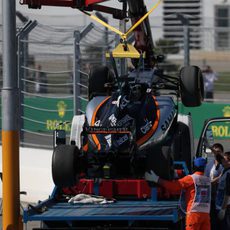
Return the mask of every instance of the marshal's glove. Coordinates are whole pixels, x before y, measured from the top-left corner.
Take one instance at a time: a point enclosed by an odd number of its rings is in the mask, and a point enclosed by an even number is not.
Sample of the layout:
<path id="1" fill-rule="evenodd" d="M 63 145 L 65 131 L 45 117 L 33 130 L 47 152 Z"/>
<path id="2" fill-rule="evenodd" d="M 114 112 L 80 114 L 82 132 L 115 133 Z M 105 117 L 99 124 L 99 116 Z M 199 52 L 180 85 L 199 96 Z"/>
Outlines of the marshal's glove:
<path id="1" fill-rule="evenodd" d="M 149 174 L 149 172 L 145 172 L 145 178 L 148 182 L 149 181 L 153 182 L 158 183 L 159 178 L 158 174 L 157 176 L 153 170 L 151 170 Z"/>
<path id="2" fill-rule="evenodd" d="M 221 209 L 218 213 L 218 216 L 219 220 L 223 220 L 225 216 L 226 210 L 225 209 Z"/>

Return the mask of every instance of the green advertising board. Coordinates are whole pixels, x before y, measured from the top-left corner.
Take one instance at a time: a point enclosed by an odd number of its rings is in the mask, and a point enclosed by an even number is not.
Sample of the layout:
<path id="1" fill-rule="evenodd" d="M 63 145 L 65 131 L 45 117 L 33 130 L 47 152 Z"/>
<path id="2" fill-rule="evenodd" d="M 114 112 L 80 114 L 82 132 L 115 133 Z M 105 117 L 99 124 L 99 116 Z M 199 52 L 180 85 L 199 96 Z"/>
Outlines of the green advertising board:
<path id="1" fill-rule="evenodd" d="M 73 116 L 73 98 L 64 99 L 42 98 L 25 98 L 24 101 L 24 112 L 23 129 L 30 131 L 37 132 L 51 132 L 57 128 L 58 124 L 63 123 L 58 128 L 65 129 L 68 133 L 71 128 L 71 123 Z M 205 120 L 214 117 L 219 117 L 226 116 L 230 117 L 230 104 L 204 103 L 198 107 L 184 107 L 180 102 L 179 107 L 179 112 L 183 114 L 191 114 L 193 121 L 193 126 L 195 138 L 199 138 L 203 125 Z M 218 125 L 218 124 L 212 127 L 214 137 L 218 137 L 223 138 L 223 137 L 230 138 L 230 125 Z M 85 111 L 86 106 L 86 102 L 82 100 L 80 106 L 81 110 Z"/>
<path id="2" fill-rule="evenodd" d="M 25 106 L 24 107 L 24 115 L 23 113 L 24 121 L 24 129 L 26 130 L 39 132 L 40 131 L 51 131 L 55 129 L 59 123 L 62 123 L 66 121 L 70 121 L 72 120 L 73 112 L 73 104 L 72 99 L 62 99 L 36 98 L 25 98 L 24 101 Z M 70 124 L 66 124 L 61 127 L 62 128 L 66 130 L 66 131 L 70 131 Z"/>
<path id="3" fill-rule="evenodd" d="M 44 131 L 48 132 L 53 130 L 57 128 L 67 130 L 65 131 L 70 132 L 71 127 L 71 123 L 73 116 L 73 98 L 68 99 L 64 99 L 42 98 L 25 98 L 24 101 L 25 106 L 24 107 L 24 113 L 23 115 L 24 119 L 24 123 L 23 125 L 25 130 L 37 132 L 44 132 Z M 80 106 L 82 110 L 85 110 L 86 104 L 82 100 Z"/>
<path id="4" fill-rule="evenodd" d="M 205 103 L 204 103 L 201 106 L 197 107 L 185 107 L 181 104 L 179 105 L 179 109 L 180 113 L 184 114 L 188 114 L 190 113 L 192 115 L 193 127 L 195 138 L 199 138 L 200 134 L 201 134 L 202 128 L 206 119 L 209 119 L 215 117 L 230 117 L 230 105 L 228 104 Z M 230 124 L 224 124 L 226 125 L 220 124 L 216 124 L 212 126 L 213 135 L 216 139 L 221 138 L 221 139 L 226 138 L 230 138 Z"/>

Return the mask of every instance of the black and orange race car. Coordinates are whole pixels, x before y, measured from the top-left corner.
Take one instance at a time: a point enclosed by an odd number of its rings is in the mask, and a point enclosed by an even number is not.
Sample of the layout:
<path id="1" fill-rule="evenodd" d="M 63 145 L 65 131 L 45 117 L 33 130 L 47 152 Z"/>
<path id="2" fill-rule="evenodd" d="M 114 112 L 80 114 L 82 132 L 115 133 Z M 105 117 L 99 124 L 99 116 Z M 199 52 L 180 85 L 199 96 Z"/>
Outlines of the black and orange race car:
<path id="1" fill-rule="evenodd" d="M 100 66 L 92 69 L 89 78 L 89 101 L 87 105 L 85 114 L 75 116 L 72 123 L 72 127 L 70 145 L 57 145 L 54 150 L 52 170 L 53 170 L 53 178 L 56 185 L 67 186 L 76 183 L 76 177 L 92 178 L 121 179 L 127 178 L 132 179 L 143 178 L 144 172 L 152 169 L 164 178 L 173 178 L 174 174 L 174 161 L 184 161 L 191 170 L 194 151 L 192 128 L 192 123 L 190 115 L 181 115 L 178 111 L 178 106 L 180 99 L 183 104 L 190 107 L 199 106 L 203 98 L 203 83 L 201 71 L 197 66 L 182 67 L 178 77 L 171 77 L 163 74 L 161 70 L 157 68 L 149 69 L 134 69 L 126 75 L 115 77 L 113 72 L 108 67 Z"/>
<path id="2" fill-rule="evenodd" d="M 52 159 L 52 174 L 55 188 L 50 198 L 36 207 L 32 207 L 24 213 L 24 221 L 33 220 L 41 220 L 46 229 L 60 229 L 60 225 L 66 229 L 151 229 L 155 228 L 182 229 L 184 216 L 179 209 L 179 193 L 171 193 L 144 179 L 145 172 L 152 170 L 161 177 L 167 179 L 177 178 L 189 173 L 192 168 L 192 162 L 195 155 L 191 115 L 181 115 L 179 107 L 180 101 L 184 106 L 191 107 L 199 106 L 203 99 L 204 90 L 201 70 L 196 66 L 188 66 L 181 68 L 177 76 L 167 76 L 157 63 L 162 61 L 162 55 L 156 56 L 154 52 L 154 48 L 148 16 L 163 0 L 159 0 L 148 12 L 143 0 L 118 0 L 122 5 L 122 9 L 117 9 L 100 4 L 107 0 L 19 0 L 23 4 L 27 4 L 32 8 L 41 8 L 42 5 L 65 6 L 79 9 L 98 22 L 120 35 L 121 42 L 114 51 L 110 53 L 110 66 L 100 66 L 92 68 L 89 75 L 88 90 L 88 102 L 85 114 L 73 116 L 70 139 L 70 143 L 66 144 L 62 130 L 55 130 L 54 142 L 55 146 Z M 114 18 L 124 21 L 130 20 L 132 27 L 123 33 L 89 12 L 94 10 L 112 14 Z M 92 203 L 82 203 L 74 205 L 70 202 L 69 198 L 77 199 L 75 195 L 92 195 L 92 198 L 104 198 L 111 204 L 105 203 L 98 204 Z M 134 68 L 119 75 L 114 57 L 130 58 Z M 134 37 L 134 44 L 128 44 L 130 34 Z M 167 202 L 156 202 L 160 199 Z M 200 149 L 205 147 L 200 143 Z M 202 140 L 207 136 L 203 135 Z"/>
<path id="3" fill-rule="evenodd" d="M 89 75 L 88 90 L 89 101 L 84 115 L 75 116 L 73 120 L 70 145 L 57 145 L 54 150 L 52 165 L 53 179 L 56 185 L 63 186 L 68 186 L 76 183 L 76 179 L 82 177 L 88 178 L 133 179 L 143 178 L 144 172 L 152 169 L 162 177 L 170 179 L 174 176 L 174 161 L 184 161 L 190 171 L 194 152 L 191 119 L 190 115 L 180 115 L 178 107 L 180 101 L 186 106 L 192 107 L 200 105 L 203 99 L 204 90 L 201 70 L 196 66 L 187 66 L 182 68 L 176 77 L 165 75 L 158 65 L 163 59 L 163 55 L 155 56 L 154 47 L 148 15 L 162 2 L 159 0 L 148 12 L 143 0 L 136 1 L 132 0 L 122 0 L 123 9 L 116 9 L 96 4 L 103 1 L 78 1 L 79 5 L 73 5 L 98 22 L 120 35 L 121 42 L 114 51 L 109 54 L 110 66 L 100 66 L 92 68 Z M 123 33 L 95 16 L 87 12 L 94 10 L 112 14 L 114 18 L 121 20 L 130 20 L 132 25 L 128 31 Z M 119 75 L 114 57 L 131 58 L 133 69 Z M 134 44 L 128 44 L 128 38 L 132 33 L 134 38 Z M 52 4 L 48 0 L 36 3 Z M 54 1 L 52 5 L 58 5 L 61 1 Z M 30 0 L 22 0 L 28 4 Z"/>

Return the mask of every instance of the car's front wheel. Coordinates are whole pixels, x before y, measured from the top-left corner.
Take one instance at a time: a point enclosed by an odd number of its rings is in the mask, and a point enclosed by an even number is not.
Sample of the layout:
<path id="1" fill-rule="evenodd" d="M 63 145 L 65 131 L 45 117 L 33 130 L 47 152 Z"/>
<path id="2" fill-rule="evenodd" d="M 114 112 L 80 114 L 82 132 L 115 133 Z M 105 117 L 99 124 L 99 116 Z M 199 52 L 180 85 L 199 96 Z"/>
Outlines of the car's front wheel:
<path id="1" fill-rule="evenodd" d="M 204 96 L 204 87 L 202 74 L 200 68 L 196 66 L 186 66 L 181 69 L 180 74 L 180 83 L 181 99 L 183 104 L 188 107 L 193 107 L 200 106 L 203 100 Z"/>

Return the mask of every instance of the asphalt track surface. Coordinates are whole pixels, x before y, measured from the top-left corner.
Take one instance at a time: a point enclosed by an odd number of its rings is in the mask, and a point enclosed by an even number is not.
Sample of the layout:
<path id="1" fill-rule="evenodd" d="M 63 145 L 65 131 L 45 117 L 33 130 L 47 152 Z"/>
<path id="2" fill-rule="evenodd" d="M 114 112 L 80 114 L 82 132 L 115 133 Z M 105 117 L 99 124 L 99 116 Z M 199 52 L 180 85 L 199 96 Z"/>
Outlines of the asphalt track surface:
<path id="1" fill-rule="evenodd" d="M 27 224 L 23 224 L 23 230 L 31 230 L 35 228 L 39 228 L 40 226 L 40 222 L 28 222 Z M 2 211 L 1 209 L 0 222 L 0 227 L 2 230 Z M 28 204 L 27 203 L 23 203 L 21 204 L 23 208 L 27 207 Z M 1 200 L 0 202 L 2 202 L 2 199 L 0 199 Z"/>

